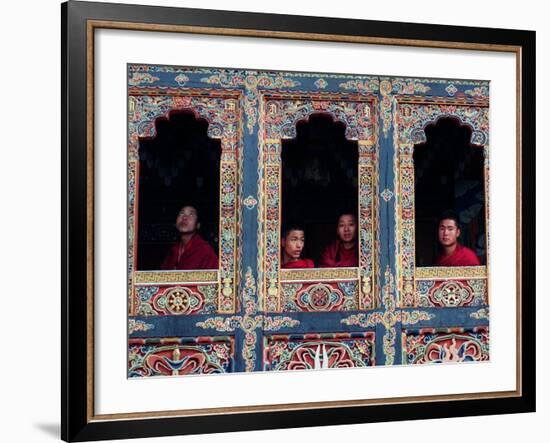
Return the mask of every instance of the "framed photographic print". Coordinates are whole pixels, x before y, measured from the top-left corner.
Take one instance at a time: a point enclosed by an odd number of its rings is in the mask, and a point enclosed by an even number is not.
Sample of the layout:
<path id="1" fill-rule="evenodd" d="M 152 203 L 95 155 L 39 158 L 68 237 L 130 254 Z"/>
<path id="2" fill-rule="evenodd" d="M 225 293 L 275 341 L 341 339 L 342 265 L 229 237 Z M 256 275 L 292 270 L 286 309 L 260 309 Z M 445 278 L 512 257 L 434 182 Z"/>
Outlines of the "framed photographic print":
<path id="1" fill-rule="evenodd" d="M 77 441 L 535 411 L 534 178 L 535 32 L 70 1 L 62 5 L 63 138 L 62 439 Z"/>

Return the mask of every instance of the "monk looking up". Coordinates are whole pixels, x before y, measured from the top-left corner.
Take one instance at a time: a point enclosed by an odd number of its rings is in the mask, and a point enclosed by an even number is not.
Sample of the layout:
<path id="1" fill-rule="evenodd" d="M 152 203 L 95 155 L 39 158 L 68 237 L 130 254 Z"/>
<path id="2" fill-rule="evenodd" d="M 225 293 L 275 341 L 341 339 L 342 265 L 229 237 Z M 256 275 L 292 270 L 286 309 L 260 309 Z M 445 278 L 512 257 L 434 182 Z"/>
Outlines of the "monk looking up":
<path id="1" fill-rule="evenodd" d="M 162 264 L 161 269 L 166 270 L 187 270 L 218 269 L 218 259 L 212 247 L 204 240 L 200 236 L 197 231 L 200 227 L 197 210 L 192 206 L 184 206 L 180 211 L 176 219 L 176 228 L 180 234 L 180 239 L 176 244 L 172 246 L 168 254 Z"/>
<path id="2" fill-rule="evenodd" d="M 454 216 L 444 216 L 439 220 L 438 231 L 438 238 L 442 251 L 436 261 L 436 266 L 480 266 L 480 260 L 472 250 L 457 242 L 461 232 L 457 220 Z"/>
<path id="3" fill-rule="evenodd" d="M 343 213 L 338 220 L 336 232 L 338 238 L 324 250 L 320 260 L 320 267 L 358 267 L 357 230 L 357 223 L 355 215 L 350 213 Z"/>

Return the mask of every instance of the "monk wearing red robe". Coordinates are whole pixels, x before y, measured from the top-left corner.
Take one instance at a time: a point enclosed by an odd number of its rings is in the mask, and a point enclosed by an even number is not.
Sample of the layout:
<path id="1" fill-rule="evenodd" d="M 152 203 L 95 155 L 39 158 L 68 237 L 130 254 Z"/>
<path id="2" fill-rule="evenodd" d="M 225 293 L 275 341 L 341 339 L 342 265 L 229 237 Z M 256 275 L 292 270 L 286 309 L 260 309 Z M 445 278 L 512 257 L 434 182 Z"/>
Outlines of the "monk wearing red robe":
<path id="1" fill-rule="evenodd" d="M 176 219 L 176 227 L 180 234 L 180 239 L 176 244 L 172 246 L 161 266 L 161 270 L 187 270 L 218 269 L 218 259 L 212 247 L 204 240 L 200 236 L 197 231 L 200 227 L 197 210 L 191 206 L 184 206 L 180 211 Z"/>
<path id="2" fill-rule="evenodd" d="M 336 232 L 337 236 L 337 240 L 328 246 L 323 252 L 319 263 L 320 267 L 358 267 L 357 225 L 356 218 L 354 214 L 344 213 L 339 217 Z"/>
<path id="3" fill-rule="evenodd" d="M 281 244 L 282 248 L 282 252 L 281 269 L 310 268 L 316 267 L 311 259 L 301 258 L 301 254 L 303 250 L 305 242 L 305 234 L 303 229 L 299 226 L 291 226 L 284 231 Z"/>
<path id="4" fill-rule="evenodd" d="M 475 252 L 457 242 L 461 232 L 456 218 L 451 216 L 440 219 L 438 230 L 438 236 L 439 242 L 442 248 L 442 252 L 436 260 L 436 266 L 479 266 L 481 263 Z"/>

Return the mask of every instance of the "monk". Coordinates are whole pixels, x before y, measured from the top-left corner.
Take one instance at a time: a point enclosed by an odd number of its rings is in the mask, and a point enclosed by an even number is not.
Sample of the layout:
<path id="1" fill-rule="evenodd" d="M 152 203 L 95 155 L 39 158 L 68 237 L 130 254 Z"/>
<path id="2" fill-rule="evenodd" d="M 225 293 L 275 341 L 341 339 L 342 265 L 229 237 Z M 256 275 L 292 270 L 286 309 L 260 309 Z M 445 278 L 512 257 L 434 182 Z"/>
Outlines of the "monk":
<path id="1" fill-rule="evenodd" d="M 204 240 L 200 236 L 197 231 L 200 227 L 197 210 L 192 206 L 184 206 L 177 215 L 176 222 L 176 229 L 179 231 L 180 239 L 176 244 L 172 246 L 161 266 L 161 270 L 187 270 L 218 269 L 218 258 L 212 247 Z"/>
<path id="2" fill-rule="evenodd" d="M 297 225 L 292 225 L 284 230 L 281 243 L 282 249 L 282 253 L 281 268 L 285 269 L 308 268 L 315 268 L 314 262 L 310 259 L 302 258 L 301 257 L 305 242 L 305 233 L 303 228 Z"/>
<path id="3" fill-rule="evenodd" d="M 357 225 L 356 216 L 350 213 L 343 213 L 338 220 L 336 231 L 337 239 L 326 248 L 323 252 L 319 263 L 320 267 L 358 267 Z"/>
<path id="4" fill-rule="evenodd" d="M 442 251 L 436 261 L 436 266 L 479 266 L 481 263 L 474 251 L 460 244 L 458 240 L 461 232 L 459 226 L 457 218 L 450 215 L 445 215 L 440 219 L 438 227 L 438 238 Z"/>

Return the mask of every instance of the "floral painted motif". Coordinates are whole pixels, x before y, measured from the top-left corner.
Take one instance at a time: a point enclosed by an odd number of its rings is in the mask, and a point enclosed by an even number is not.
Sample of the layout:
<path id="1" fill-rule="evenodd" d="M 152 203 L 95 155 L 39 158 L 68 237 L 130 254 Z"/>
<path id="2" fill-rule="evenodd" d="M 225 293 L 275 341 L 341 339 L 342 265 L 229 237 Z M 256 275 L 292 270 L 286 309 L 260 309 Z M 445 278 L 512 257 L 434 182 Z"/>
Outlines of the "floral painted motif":
<path id="1" fill-rule="evenodd" d="M 286 78 L 280 73 L 272 73 L 268 72 L 262 73 L 251 71 L 220 70 L 219 73 L 201 79 L 202 82 L 231 88 L 240 87 L 244 87 L 245 93 L 244 111 L 247 118 L 247 127 L 250 135 L 252 134 L 257 122 L 257 112 L 259 92 L 262 89 L 279 89 L 292 88 L 300 85 L 300 82 Z"/>
<path id="2" fill-rule="evenodd" d="M 298 326 L 300 323 L 300 321 L 289 317 L 275 316 L 277 317 L 264 317 L 263 322 L 263 327 L 264 331 L 277 331 L 284 328 L 290 328 Z"/>
<path id="3" fill-rule="evenodd" d="M 346 310 L 358 310 L 358 293 L 357 282 L 353 282 L 317 283 L 281 283 L 284 299 L 283 312 L 295 312 L 299 311 L 312 312 L 324 312 Z"/>
<path id="4" fill-rule="evenodd" d="M 245 362 L 245 372 L 253 372 L 256 364 L 256 354 L 255 350 L 257 343 L 258 328 L 264 328 L 268 331 L 274 331 L 284 328 L 294 327 L 299 325 L 300 321 L 287 317 L 266 317 L 258 314 L 256 295 L 256 285 L 250 266 L 246 272 L 245 285 L 243 290 L 242 297 L 245 315 L 243 316 L 220 317 L 210 318 L 196 324 L 197 327 L 205 329 L 214 329 L 220 332 L 233 332 L 238 329 L 244 331 L 245 335 L 242 350 L 242 356 Z"/>
<path id="5" fill-rule="evenodd" d="M 133 246 L 135 242 L 135 230 L 136 218 L 134 214 L 136 190 L 136 167 L 129 167 L 127 179 L 128 181 L 127 187 L 128 199 L 128 210 L 127 214 L 128 218 L 128 230 L 127 241 L 129 246 L 128 248 L 127 271 L 127 296 L 129 312 L 129 315 L 133 315 L 137 310 L 134 300 L 133 273 L 136 263 L 136 259 Z M 135 166 L 135 164 L 130 163 L 130 165 Z"/>
<path id="6" fill-rule="evenodd" d="M 236 100 L 239 96 L 220 97 L 181 95 L 154 95 L 147 95 L 145 91 L 138 90 L 135 94 L 130 96 L 129 134 L 130 142 L 130 155 L 137 159 L 138 141 L 140 137 L 154 137 L 156 133 L 156 119 L 161 118 L 169 119 L 169 113 L 178 110 L 190 110 L 209 122 L 208 134 L 211 138 L 222 139 L 222 150 L 226 152 L 236 148 L 239 136 L 238 127 L 239 110 Z"/>
<path id="7" fill-rule="evenodd" d="M 426 85 L 424 80 L 420 80 L 410 79 L 409 80 L 403 79 L 394 79 L 392 82 L 392 92 L 395 94 L 408 94 L 410 95 L 420 93 L 424 94 L 430 91 L 432 89 Z"/>
<path id="8" fill-rule="evenodd" d="M 145 65 L 139 64 L 141 65 L 128 65 L 129 72 L 148 73 L 152 72 L 157 73 L 176 73 L 189 70 L 189 68 L 184 68 L 176 66 L 169 66 L 149 65 Z"/>
<path id="9" fill-rule="evenodd" d="M 412 325 L 424 321 L 432 319 L 435 315 L 421 311 L 404 311 L 398 310 L 396 304 L 394 279 L 389 267 L 387 266 L 385 274 L 385 284 L 383 290 L 382 302 L 384 307 L 384 312 L 375 312 L 367 314 L 362 313 L 353 315 L 341 320 L 341 323 L 352 326 L 360 326 L 364 328 L 372 328 L 379 324 L 383 325 L 386 330 L 383 340 L 383 347 L 386 365 L 393 365 L 395 357 L 395 343 L 397 335 L 396 325 L 400 323 L 404 325 Z"/>
<path id="10" fill-rule="evenodd" d="M 140 332 L 141 331 L 145 332 L 154 329 L 154 325 L 152 324 L 147 323 L 141 320 L 138 320 L 130 318 L 128 321 L 128 334 L 130 335 L 136 332 Z"/>
<path id="11" fill-rule="evenodd" d="M 478 311 L 471 313 L 470 316 L 471 318 L 479 320 L 488 320 L 489 318 L 489 308 L 487 307 L 488 308 L 483 308 L 478 310 Z"/>
<path id="12" fill-rule="evenodd" d="M 414 227 L 415 223 L 414 206 L 414 172 L 413 153 L 415 144 L 426 142 L 425 127 L 443 117 L 451 117 L 456 118 L 463 124 L 469 125 L 472 129 L 471 143 L 488 146 L 489 140 L 489 112 L 488 103 L 482 102 L 475 105 L 450 99 L 438 99 L 446 103 L 432 103 L 430 99 L 423 99 L 422 103 L 417 100 L 412 101 L 407 98 L 401 98 L 396 106 L 396 126 L 395 143 L 398 150 L 396 157 L 398 188 L 400 196 L 396 209 L 398 250 L 400 258 L 399 269 L 401 276 L 400 281 L 401 302 L 403 307 L 411 307 L 416 306 L 414 271 L 415 261 L 415 240 Z M 485 175 L 488 176 L 488 162 L 485 166 Z M 486 202 L 488 202 L 488 194 L 486 194 Z"/>
<path id="13" fill-rule="evenodd" d="M 266 116 L 266 139 L 291 139 L 296 137 L 296 124 L 302 120 L 307 120 L 313 113 L 325 113 L 331 115 L 334 120 L 343 122 L 346 126 L 345 135 L 348 140 L 360 140 L 374 142 L 374 119 L 375 111 L 373 105 L 373 100 L 361 101 L 342 100 L 335 97 L 332 101 L 323 96 L 323 99 L 295 100 L 291 100 L 283 98 L 269 97 L 265 102 Z"/>
<path id="14" fill-rule="evenodd" d="M 435 123 L 438 119 L 446 117 L 454 117 L 459 119 L 461 123 L 469 125 L 472 129 L 471 143 L 479 145 L 486 145 L 489 141 L 489 108 L 485 105 L 472 105 L 450 102 L 447 104 L 415 103 L 409 103 L 403 101 L 398 104 L 398 113 L 397 120 L 400 145 L 426 143 L 425 127 L 430 123 Z"/>
<path id="15" fill-rule="evenodd" d="M 426 307 L 430 306 L 435 307 L 444 307 L 477 306 L 486 304 L 487 289 L 485 279 L 478 279 L 474 280 L 444 280 L 440 281 L 430 280 L 416 280 L 416 298 L 418 306 Z"/>
<path id="16" fill-rule="evenodd" d="M 217 284 L 209 285 L 191 285 L 187 286 L 175 285 L 145 286 L 136 285 L 135 290 L 135 305 L 137 306 L 136 315 L 151 316 L 205 314 L 212 313 L 217 310 Z"/>
<path id="17" fill-rule="evenodd" d="M 349 90 L 354 91 L 365 93 L 374 93 L 378 92 L 379 88 L 379 83 L 378 79 L 374 78 L 368 78 L 364 80 L 361 79 L 351 80 L 339 84 L 339 87 L 345 90 Z"/>
<path id="18" fill-rule="evenodd" d="M 264 169 L 265 174 L 264 183 L 264 199 L 265 223 L 264 225 L 265 233 L 263 237 L 265 250 L 265 309 L 269 312 L 276 312 L 280 310 L 280 305 L 278 283 L 278 273 L 280 257 L 279 250 L 280 241 L 279 216 L 280 207 L 279 184 L 280 166 L 277 164 L 272 164 L 269 158 L 270 148 L 273 149 L 274 143 L 272 144 L 266 144 L 265 148 L 267 162 Z"/>
<path id="19" fill-rule="evenodd" d="M 314 82 L 315 86 L 319 89 L 324 89 L 328 86 L 328 82 L 322 78 L 320 78 Z"/>
<path id="20" fill-rule="evenodd" d="M 179 74 L 175 77 L 175 81 L 179 84 L 177 85 L 183 86 L 189 81 L 189 77 L 183 74 Z"/>
<path id="21" fill-rule="evenodd" d="M 446 363 L 453 363 L 477 361 L 489 361 L 489 337 L 488 328 L 484 327 L 480 327 L 472 330 L 456 329 L 439 330 L 431 329 L 422 329 L 416 332 L 406 331 L 403 334 L 403 346 L 404 360 L 409 364 Z"/>
<path id="22" fill-rule="evenodd" d="M 142 85 L 147 84 L 152 84 L 158 81 L 159 81 L 159 77 L 157 77 L 147 73 L 133 73 L 133 75 L 129 78 L 128 83 L 129 85 L 134 86 Z"/>
<path id="23" fill-rule="evenodd" d="M 360 286 L 359 309 L 373 309 L 375 306 L 375 296 L 377 292 L 375 282 L 376 276 L 375 272 L 374 257 L 374 243 L 376 236 L 375 228 L 376 224 L 377 204 L 377 200 L 373 198 L 377 192 L 377 173 L 375 168 L 376 160 L 376 155 L 366 146 L 360 143 L 359 156 L 359 259 Z"/>
<path id="24" fill-rule="evenodd" d="M 392 85 L 390 80 L 385 78 L 380 81 L 380 92 L 381 96 L 380 105 L 380 115 L 382 122 L 382 131 L 384 138 L 387 138 L 392 124 L 392 117 L 393 113 L 392 110 L 394 102 L 395 101 L 391 95 L 392 91 Z"/>
<path id="25" fill-rule="evenodd" d="M 285 370 L 304 370 L 374 366 L 374 332 L 353 335 L 349 334 L 322 335 L 314 334 L 299 337 L 291 336 L 271 336 L 266 338 L 264 354 L 264 370 L 278 371 Z"/>
<path id="26" fill-rule="evenodd" d="M 454 96 L 458 90 L 453 84 L 451 84 L 445 88 L 446 92 L 450 95 L 448 96 Z"/>
<path id="27" fill-rule="evenodd" d="M 472 88 L 474 89 L 469 89 L 465 91 L 465 94 L 471 97 L 476 98 L 488 98 L 489 96 L 489 87 L 487 86 L 481 86 L 477 87 Z"/>
<path id="28" fill-rule="evenodd" d="M 134 305 L 136 308 L 130 313 L 137 315 L 145 316 L 150 315 L 155 315 L 152 305 L 151 301 L 154 295 L 158 293 L 160 287 L 156 286 L 146 286 L 142 287 L 135 287 L 135 300 Z"/>
<path id="29" fill-rule="evenodd" d="M 197 297 L 197 295 L 186 288 L 182 287 L 177 287 L 167 291 L 164 296 L 156 300 L 159 306 L 165 308 L 169 313 L 178 315 L 179 314 L 183 314 L 191 312 L 195 308 L 200 308 L 204 303 L 204 299 Z"/>
<path id="30" fill-rule="evenodd" d="M 233 332 L 239 328 L 241 324 L 242 318 L 241 316 L 234 315 L 227 317 L 219 317 L 209 318 L 203 321 L 196 324 L 197 327 L 205 329 L 214 329 L 219 332 Z"/>
<path id="31" fill-rule="evenodd" d="M 366 314 L 364 313 L 354 314 L 347 317 L 341 320 L 342 323 L 349 326 L 359 326 L 363 328 L 374 328 L 378 324 L 383 322 L 383 317 L 382 313 L 378 312 Z"/>
<path id="32" fill-rule="evenodd" d="M 390 189 L 387 188 L 380 194 L 384 201 L 387 203 L 391 200 L 394 194 L 393 193 Z"/>
<path id="33" fill-rule="evenodd" d="M 129 339 L 128 368 L 128 377 L 173 376 L 199 374 L 209 374 L 230 372 L 233 365 L 234 355 L 234 348 L 233 339 L 228 337 L 199 337 L 195 339 Z"/>
<path id="34" fill-rule="evenodd" d="M 392 97 L 388 95 L 384 95 L 381 100 L 380 105 L 380 112 L 382 119 L 383 124 L 382 127 L 384 137 L 387 138 L 389 131 L 391 127 L 392 117 L 392 109 L 394 101 Z"/>
<path id="35" fill-rule="evenodd" d="M 257 199 L 254 197 L 250 195 L 245 199 L 243 200 L 243 204 L 247 209 L 251 210 L 255 208 L 258 203 Z"/>
<path id="36" fill-rule="evenodd" d="M 139 138 L 155 136 L 157 118 L 169 118 L 171 111 L 184 109 L 192 111 L 209 122 L 208 129 L 208 137 L 220 139 L 222 148 L 220 170 L 221 186 L 222 190 L 220 200 L 220 284 L 217 309 L 221 312 L 233 312 L 235 308 L 235 300 L 236 274 L 235 261 L 237 253 L 237 215 L 238 211 L 237 198 L 238 188 L 237 177 L 240 160 L 241 138 L 239 127 L 239 116 L 238 95 L 231 95 L 222 97 L 194 95 L 190 92 L 186 95 L 169 94 L 165 95 L 147 95 L 147 91 L 131 91 L 129 110 L 129 144 L 128 148 L 129 168 L 129 176 L 135 177 L 138 166 Z M 133 270 L 135 241 L 134 237 L 136 204 L 134 196 L 135 179 L 129 183 L 129 218 L 132 222 L 130 228 L 129 256 L 130 274 Z"/>

